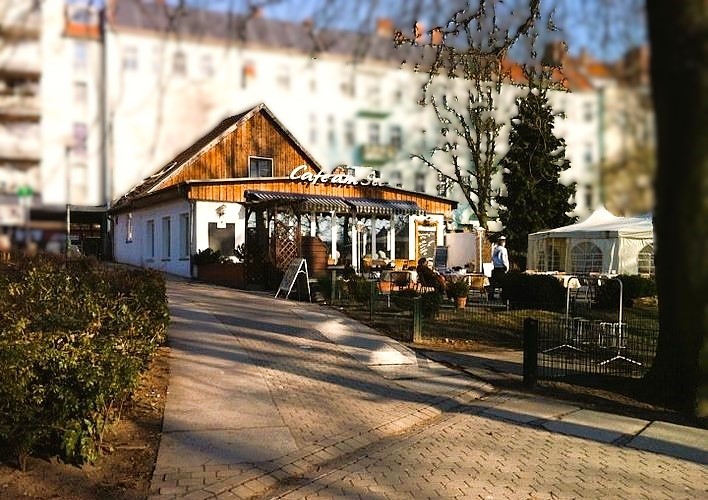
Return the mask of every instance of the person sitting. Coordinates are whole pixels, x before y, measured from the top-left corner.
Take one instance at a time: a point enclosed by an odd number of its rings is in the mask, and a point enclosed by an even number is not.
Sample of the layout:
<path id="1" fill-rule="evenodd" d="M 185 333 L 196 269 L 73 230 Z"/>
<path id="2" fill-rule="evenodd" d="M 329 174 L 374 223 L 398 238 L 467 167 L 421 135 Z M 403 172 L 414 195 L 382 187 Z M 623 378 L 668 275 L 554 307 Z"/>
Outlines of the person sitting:
<path id="1" fill-rule="evenodd" d="M 418 283 L 424 287 L 432 287 L 436 292 L 441 293 L 445 290 L 445 281 L 443 277 L 427 265 L 427 259 L 423 257 L 419 259 L 416 269 L 418 277 Z"/>

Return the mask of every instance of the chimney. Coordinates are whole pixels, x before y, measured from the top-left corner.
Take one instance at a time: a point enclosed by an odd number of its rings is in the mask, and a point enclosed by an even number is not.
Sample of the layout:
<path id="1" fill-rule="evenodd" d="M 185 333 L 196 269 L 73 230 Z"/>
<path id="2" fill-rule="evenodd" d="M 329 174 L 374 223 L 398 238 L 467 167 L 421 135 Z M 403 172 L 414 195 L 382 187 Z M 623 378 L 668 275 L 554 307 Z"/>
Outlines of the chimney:
<path id="1" fill-rule="evenodd" d="M 424 26 L 422 22 L 416 22 L 414 27 L 414 31 L 415 41 L 418 44 L 422 44 L 423 39 L 425 35 L 425 30 Z"/>
<path id="2" fill-rule="evenodd" d="M 442 45 L 443 43 L 443 33 L 442 28 L 439 27 L 432 30 L 431 39 L 431 44 L 436 46 L 438 45 Z"/>
<path id="3" fill-rule="evenodd" d="M 551 66 L 562 66 L 566 58 L 567 52 L 567 45 L 562 41 L 553 41 L 546 45 L 543 58 L 542 59 L 544 64 Z"/>
<path id="4" fill-rule="evenodd" d="M 389 18 L 379 18 L 376 22 L 376 32 L 377 36 L 387 38 L 391 38 L 393 34 L 394 29 L 393 25 L 393 21 Z"/>
<path id="5" fill-rule="evenodd" d="M 588 52 L 586 48 L 584 47 L 583 47 L 580 52 L 578 59 L 578 62 L 580 66 L 586 66 L 590 61 L 590 57 Z"/>

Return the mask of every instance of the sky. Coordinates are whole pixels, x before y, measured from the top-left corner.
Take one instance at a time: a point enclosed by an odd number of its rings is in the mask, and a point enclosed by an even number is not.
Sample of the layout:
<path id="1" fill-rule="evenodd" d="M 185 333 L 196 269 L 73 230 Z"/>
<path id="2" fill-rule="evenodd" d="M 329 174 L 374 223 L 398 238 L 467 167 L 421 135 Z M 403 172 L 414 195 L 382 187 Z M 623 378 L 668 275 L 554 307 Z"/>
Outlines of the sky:
<path id="1" fill-rule="evenodd" d="M 269 17 L 300 22 L 306 19 L 313 19 L 318 26 L 326 25 L 348 30 L 373 29 L 377 18 L 386 17 L 393 19 L 398 28 L 411 28 L 416 20 L 421 20 L 427 28 L 445 23 L 456 9 L 471 3 L 474 8 L 480 0 L 381 0 L 166 0 L 167 4 L 176 5 L 182 1 L 190 6 L 219 11 L 247 12 L 251 5 L 262 5 L 264 14 Z M 584 48 L 598 59 L 611 61 L 617 59 L 629 48 L 646 43 L 646 25 L 644 13 L 644 0 L 540 0 L 544 17 L 541 39 L 562 38 L 567 42 L 570 53 L 576 55 Z M 512 9 L 520 10 L 529 0 L 497 0 L 507 14 Z M 545 21 L 551 13 L 558 31 L 551 33 L 545 30 Z M 72 3 L 90 3 L 101 6 L 105 0 L 68 0 Z M 157 0 L 141 0 L 147 3 Z"/>

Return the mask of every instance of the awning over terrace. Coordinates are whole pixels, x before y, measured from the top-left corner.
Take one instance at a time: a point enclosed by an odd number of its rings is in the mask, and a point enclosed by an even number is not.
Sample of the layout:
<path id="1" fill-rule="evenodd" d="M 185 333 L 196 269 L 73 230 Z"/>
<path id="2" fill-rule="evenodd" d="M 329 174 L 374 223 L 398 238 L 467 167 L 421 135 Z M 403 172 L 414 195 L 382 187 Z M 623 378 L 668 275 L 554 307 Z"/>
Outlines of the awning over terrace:
<path id="1" fill-rule="evenodd" d="M 246 204 L 251 206 L 289 208 L 304 212 L 321 212 L 354 213 L 387 216 L 396 215 L 408 215 L 423 214 L 424 212 L 415 202 L 402 200 L 388 200 L 368 198 L 352 198 L 317 195 L 308 195 L 295 193 L 262 191 L 249 191 L 245 193 Z"/>

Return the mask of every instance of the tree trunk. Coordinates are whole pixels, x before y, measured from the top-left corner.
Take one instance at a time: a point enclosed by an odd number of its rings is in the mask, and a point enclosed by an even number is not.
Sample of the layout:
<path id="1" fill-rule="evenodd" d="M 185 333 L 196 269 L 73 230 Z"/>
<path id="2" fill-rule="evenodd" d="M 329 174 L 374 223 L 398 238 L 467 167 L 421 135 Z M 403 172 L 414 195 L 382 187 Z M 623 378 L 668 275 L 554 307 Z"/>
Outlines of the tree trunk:
<path id="1" fill-rule="evenodd" d="M 656 358 L 646 384 L 658 399 L 682 410 L 695 412 L 700 416 L 708 416 L 708 304 L 708 259 L 705 252 L 708 239 L 708 112 L 706 104 L 708 97 L 708 65 L 706 37 L 708 33 L 708 16 L 705 0 L 683 0 L 676 2 L 661 0 L 647 0 L 651 54 L 651 79 L 657 126 L 658 158 L 656 181 L 656 209 L 654 213 L 656 273 L 659 296 L 660 333 Z"/>

